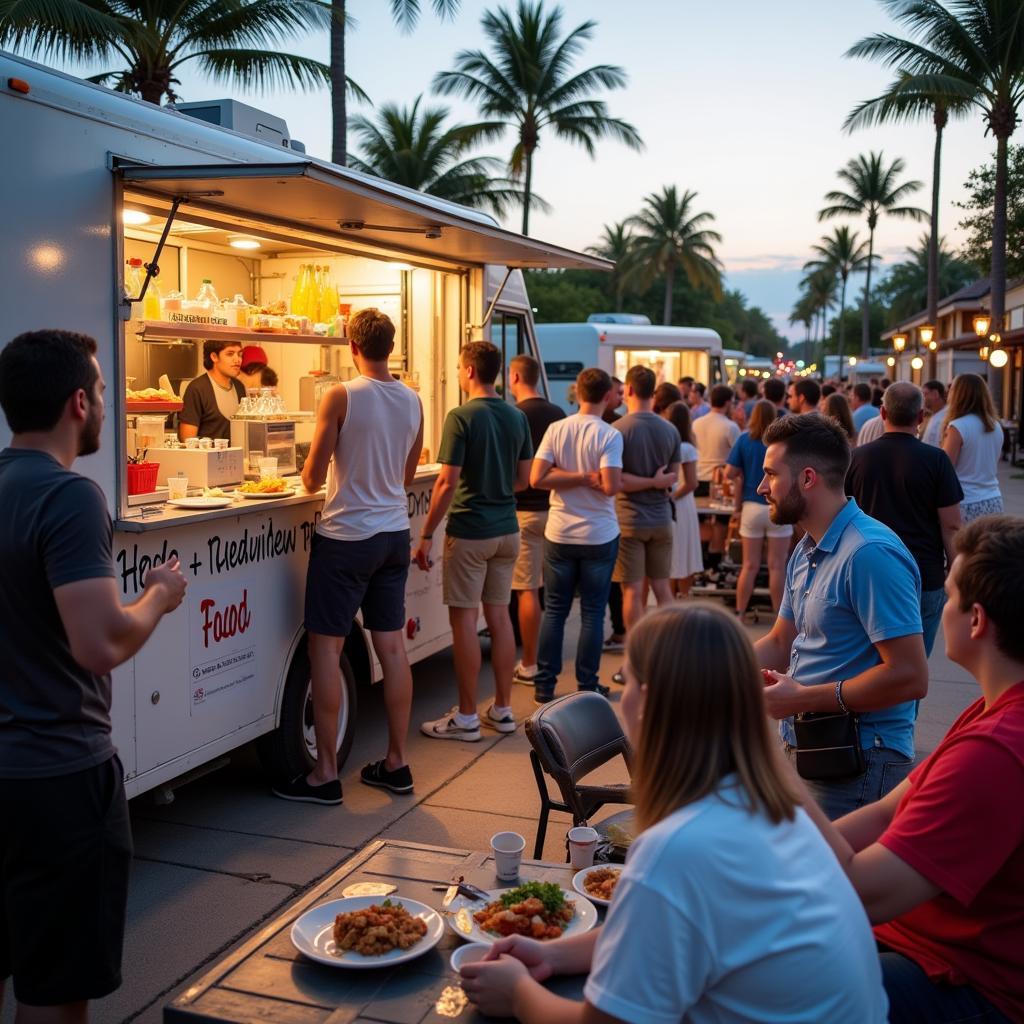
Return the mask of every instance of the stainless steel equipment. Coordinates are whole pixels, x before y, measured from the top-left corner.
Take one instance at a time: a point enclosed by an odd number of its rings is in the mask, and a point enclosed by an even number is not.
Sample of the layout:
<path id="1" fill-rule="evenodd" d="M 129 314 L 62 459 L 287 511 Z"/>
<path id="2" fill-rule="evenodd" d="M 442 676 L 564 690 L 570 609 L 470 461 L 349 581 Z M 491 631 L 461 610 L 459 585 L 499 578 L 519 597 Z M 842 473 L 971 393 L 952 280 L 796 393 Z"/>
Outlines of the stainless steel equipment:
<path id="1" fill-rule="evenodd" d="M 278 458 L 278 474 L 282 476 L 296 473 L 296 441 L 294 420 L 249 418 L 241 419 L 231 419 L 231 446 L 242 448 L 244 455 L 244 469 L 247 476 L 259 477 L 259 469 L 252 462 L 252 452 L 259 452 L 266 456 Z"/>

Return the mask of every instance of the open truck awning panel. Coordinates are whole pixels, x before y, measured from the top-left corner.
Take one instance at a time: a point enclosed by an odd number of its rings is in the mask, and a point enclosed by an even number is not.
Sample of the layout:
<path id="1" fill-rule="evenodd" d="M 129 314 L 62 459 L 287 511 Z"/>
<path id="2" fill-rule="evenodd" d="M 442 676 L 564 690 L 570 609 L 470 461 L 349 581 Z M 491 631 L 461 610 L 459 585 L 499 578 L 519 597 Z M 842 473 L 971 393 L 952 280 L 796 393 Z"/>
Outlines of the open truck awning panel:
<path id="1" fill-rule="evenodd" d="M 198 210 L 238 217 L 257 218 L 282 227 L 292 227 L 348 241 L 398 249 L 432 259 L 442 259 L 465 264 L 495 264 L 524 269 L 561 268 L 611 270 L 612 262 L 509 232 L 446 203 L 380 182 L 308 161 L 286 163 L 164 166 L 134 165 L 119 167 L 120 176 L 135 191 L 171 200 L 180 196 L 191 197 L 181 213 Z"/>

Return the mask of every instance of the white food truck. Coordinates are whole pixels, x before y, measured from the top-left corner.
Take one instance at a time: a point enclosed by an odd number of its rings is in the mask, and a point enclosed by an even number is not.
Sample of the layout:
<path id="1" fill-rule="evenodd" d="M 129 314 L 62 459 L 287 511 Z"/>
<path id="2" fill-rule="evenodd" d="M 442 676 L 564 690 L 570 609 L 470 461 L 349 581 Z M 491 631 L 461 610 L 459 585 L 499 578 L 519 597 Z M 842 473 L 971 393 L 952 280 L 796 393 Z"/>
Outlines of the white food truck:
<path id="1" fill-rule="evenodd" d="M 622 380 L 633 365 L 644 365 L 654 370 L 659 383 L 666 381 L 674 383 L 682 376 L 689 376 L 709 386 L 723 381 L 721 337 L 715 331 L 705 328 L 658 326 L 630 323 L 589 321 L 585 323 L 552 323 L 535 325 L 552 400 L 569 412 L 575 411 L 575 379 L 584 367 L 597 366 Z"/>
<path id="2" fill-rule="evenodd" d="M 187 597 L 136 656 L 114 672 L 114 734 L 131 796 L 169 784 L 256 738 L 276 773 L 298 773 L 315 754 L 302 616 L 307 553 L 324 497 L 296 489 L 255 500 L 239 492 L 257 451 L 278 455 L 282 475 L 296 472 L 311 438 L 316 397 L 325 382 L 348 379 L 355 372 L 343 335 L 344 319 L 315 324 L 283 317 L 302 269 L 314 264 L 336 293 L 340 315 L 373 305 L 389 313 L 398 326 L 392 371 L 419 392 L 425 411 L 425 459 L 407 496 L 413 536 L 426 512 L 437 467 L 433 465 L 446 412 L 461 401 L 456 374 L 459 350 L 467 340 L 490 339 L 510 358 L 537 349 L 520 267 L 610 267 L 607 262 L 505 231 L 483 214 L 303 155 L 280 131 L 264 141 L 88 84 L 17 57 L 0 52 L 0 117 L 8 141 L 0 153 L 0 179 L 4 184 L 3 342 L 28 329 L 65 328 L 95 336 L 109 396 L 100 452 L 75 464 L 103 487 L 114 523 L 115 572 L 125 601 L 140 594 L 149 567 L 177 554 L 189 583 Z M 256 407 L 224 450 L 177 449 L 172 435 L 183 386 L 202 372 L 202 341 L 213 336 L 259 347 L 279 379 L 276 415 Z M 407 649 L 414 662 L 450 645 L 438 564 L 428 575 L 412 567 L 407 592 Z M 356 728 L 357 684 L 378 680 L 381 671 L 359 627 L 347 642 L 343 668 L 347 691 L 339 720 L 339 761 L 345 758 Z M 216 510 L 168 506 L 165 479 L 183 459 L 191 482 L 219 487 L 232 500 Z M 129 494 L 129 460 L 146 448 L 146 462 L 167 463 L 144 493 Z M 134 270 L 162 291 L 164 302 L 124 293 Z M 192 300 L 207 279 L 227 306 L 210 308 Z M 10 438 L 0 423 L 0 446 Z"/>

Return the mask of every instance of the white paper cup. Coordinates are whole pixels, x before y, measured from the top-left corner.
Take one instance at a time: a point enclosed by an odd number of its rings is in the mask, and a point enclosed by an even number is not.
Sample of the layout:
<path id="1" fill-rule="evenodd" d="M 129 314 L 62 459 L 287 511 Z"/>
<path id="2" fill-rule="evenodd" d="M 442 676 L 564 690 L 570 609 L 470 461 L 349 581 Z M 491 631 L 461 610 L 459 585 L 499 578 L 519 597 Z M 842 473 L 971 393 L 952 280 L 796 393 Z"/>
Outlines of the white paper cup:
<path id="1" fill-rule="evenodd" d="M 579 826 L 571 829 L 567 832 L 571 865 L 577 870 L 588 867 L 593 865 L 599 834 L 593 827 Z"/>
<path id="2" fill-rule="evenodd" d="M 525 838 L 520 834 L 513 832 L 499 832 L 492 837 L 491 844 L 496 867 L 496 874 L 499 880 L 510 881 L 518 879 L 523 852 L 525 848 Z"/>
<path id="3" fill-rule="evenodd" d="M 178 499 L 186 497 L 188 486 L 188 478 L 180 474 L 175 476 L 168 476 L 167 481 L 168 499 Z"/>
<path id="4" fill-rule="evenodd" d="M 272 478 L 277 476 L 278 466 L 278 459 L 275 457 L 264 457 L 259 460 L 259 471 L 261 479 Z"/>

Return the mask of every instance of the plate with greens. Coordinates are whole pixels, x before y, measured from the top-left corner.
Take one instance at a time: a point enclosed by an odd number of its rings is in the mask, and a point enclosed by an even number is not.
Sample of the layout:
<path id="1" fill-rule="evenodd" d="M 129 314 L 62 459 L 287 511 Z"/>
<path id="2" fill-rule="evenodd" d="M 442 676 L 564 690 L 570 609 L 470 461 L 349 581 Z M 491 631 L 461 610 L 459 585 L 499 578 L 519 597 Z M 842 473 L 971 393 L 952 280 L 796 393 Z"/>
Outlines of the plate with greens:
<path id="1" fill-rule="evenodd" d="M 518 934 L 544 941 L 587 932 L 598 923 L 598 910 L 588 899 L 551 882 L 528 882 L 515 888 L 487 890 L 489 902 L 459 896 L 450 904 L 446 916 L 449 926 L 459 937 L 468 941 L 492 943 L 503 937 Z"/>

